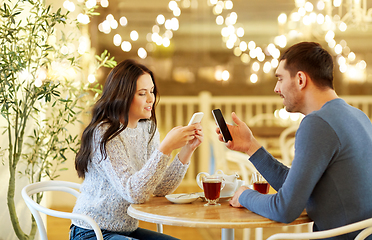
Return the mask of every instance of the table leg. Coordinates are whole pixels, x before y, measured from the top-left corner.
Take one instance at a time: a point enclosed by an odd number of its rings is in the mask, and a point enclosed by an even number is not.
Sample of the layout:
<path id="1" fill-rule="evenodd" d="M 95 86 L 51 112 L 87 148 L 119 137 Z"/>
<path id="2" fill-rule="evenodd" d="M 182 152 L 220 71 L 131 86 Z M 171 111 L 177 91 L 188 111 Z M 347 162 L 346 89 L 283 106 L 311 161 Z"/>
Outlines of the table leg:
<path id="1" fill-rule="evenodd" d="M 222 228 L 221 231 L 221 240 L 234 240 L 234 229 L 224 228 Z"/>
<path id="2" fill-rule="evenodd" d="M 244 228 L 243 231 L 243 238 L 241 239 L 246 240 L 250 240 L 251 230 L 250 228 Z"/>
<path id="3" fill-rule="evenodd" d="M 263 229 L 261 228 L 256 228 L 255 231 L 255 240 L 262 240 L 263 238 Z"/>
<path id="4" fill-rule="evenodd" d="M 161 224 L 157 224 L 157 232 L 162 233 L 163 233 L 163 225 Z"/>

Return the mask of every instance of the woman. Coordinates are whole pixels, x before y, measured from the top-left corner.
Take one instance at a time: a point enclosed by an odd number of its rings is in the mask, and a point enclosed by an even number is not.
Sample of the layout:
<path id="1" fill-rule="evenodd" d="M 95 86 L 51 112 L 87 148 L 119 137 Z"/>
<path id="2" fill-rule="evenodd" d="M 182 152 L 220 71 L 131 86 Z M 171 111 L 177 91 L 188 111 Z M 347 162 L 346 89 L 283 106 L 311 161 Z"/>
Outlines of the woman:
<path id="1" fill-rule="evenodd" d="M 163 196 L 174 191 L 183 179 L 189 165 L 191 155 L 204 139 L 200 123 L 184 127 L 175 127 L 169 132 L 161 143 L 156 125 L 155 107 L 158 93 L 153 74 L 148 68 L 131 60 L 125 60 L 116 66 L 109 74 L 104 87 L 102 95 L 93 108 L 92 121 L 83 132 L 80 150 L 76 156 L 75 165 L 79 177 L 84 178 L 81 188 L 81 193 L 72 212 L 90 216 L 96 221 L 102 230 L 105 239 L 115 240 L 124 239 L 175 239 L 163 234 L 144 229 L 138 228 L 138 221 L 127 214 L 127 209 L 131 203 L 143 203 L 152 195 Z M 95 235 L 88 224 L 83 221 L 73 220 L 70 233 L 70 239 L 95 239 Z M 181 147 L 182 148 L 173 161 L 168 165 L 172 151 Z"/>

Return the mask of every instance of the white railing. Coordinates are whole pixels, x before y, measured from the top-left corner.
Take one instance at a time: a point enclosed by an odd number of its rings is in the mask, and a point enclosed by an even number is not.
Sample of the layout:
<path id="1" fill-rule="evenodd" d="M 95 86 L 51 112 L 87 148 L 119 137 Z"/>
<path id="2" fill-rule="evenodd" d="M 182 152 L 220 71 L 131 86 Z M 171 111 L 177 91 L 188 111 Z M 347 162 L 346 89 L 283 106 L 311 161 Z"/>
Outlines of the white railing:
<path id="1" fill-rule="evenodd" d="M 156 111 L 159 130 L 162 137 L 172 128 L 179 125 L 187 125 L 193 113 L 200 111 L 205 113 L 202 122 L 203 130 L 207 124 L 214 121 L 211 113 L 212 109 L 219 108 L 221 109 L 227 122 L 232 122 L 231 115 L 233 111 L 244 121 L 250 126 L 254 124 L 258 126 L 271 126 L 277 123 L 274 117 L 274 111 L 283 108 L 283 100 L 277 96 L 213 96 L 208 92 L 202 92 L 197 96 L 167 96 L 161 97 Z M 208 171 L 210 158 L 210 144 L 207 136 L 205 136 L 204 141 L 194 154 L 191 164 L 185 179 L 186 183 L 195 181 L 195 177 L 199 171 Z M 372 120 L 372 96 L 340 96 L 347 102 L 353 106 L 358 108 L 365 112 L 368 117 Z M 289 120 L 280 123 L 289 126 L 292 122 Z M 272 115 L 272 118 L 267 117 Z"/>

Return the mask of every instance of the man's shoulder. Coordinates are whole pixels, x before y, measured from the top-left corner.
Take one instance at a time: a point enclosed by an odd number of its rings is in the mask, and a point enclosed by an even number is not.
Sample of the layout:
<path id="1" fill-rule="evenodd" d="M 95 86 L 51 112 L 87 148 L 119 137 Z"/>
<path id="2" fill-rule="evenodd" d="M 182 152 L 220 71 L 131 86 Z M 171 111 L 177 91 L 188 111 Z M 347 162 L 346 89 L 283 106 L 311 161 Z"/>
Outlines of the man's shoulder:
<path id="1" fill-rule="evenodd" d="M 322 107 L 322 108 L 309 114 L 311 117 L 311 115 L 315 115 L 320 117 L 333 118 L 337 118 L 350 114 L 354 114 L 357 112 L 362 112 L 362 111 L 348 104 L 344 99 L 340 98 L 337 98 L 332 100 L 325 103 Z"/>
<path id="2" fill-rule="evenodd" d="M 338 98 L 326 103 L 320 110 L 313 112 L 309 114 L 303 119 L 302 123 L 307 126 L 312 125 L 319 125 L 316 127 L 327 127 L 327 125 L 332 128 L 336 131 L 342 129 L 351 129 L 362 125 L 364 129 L 368 130 L 372 129 L 371 122 L 365 113 L 359 109 L 350 105 L 344 100 L 340 98 Z"/>

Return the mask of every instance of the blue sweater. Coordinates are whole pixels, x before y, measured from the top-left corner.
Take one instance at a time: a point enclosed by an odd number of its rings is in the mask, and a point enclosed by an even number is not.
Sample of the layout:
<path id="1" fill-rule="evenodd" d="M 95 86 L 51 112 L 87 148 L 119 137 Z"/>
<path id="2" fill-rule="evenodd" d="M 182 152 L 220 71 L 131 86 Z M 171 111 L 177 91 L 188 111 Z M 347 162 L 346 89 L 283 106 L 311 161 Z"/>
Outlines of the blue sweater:
<path id="1" fill-rule="evenodd" d="M 368 117 L 361 111 L 349 105 L 343 100 L 338 98 L 328 102 L 319 110 L 307 115 L 302 121 L 296 133 L 295 144 L 295 156 L 290 169 L 275 159 L 263 148 L 259 149 L 249 159 L 278 193 L 265 195 L 253 190 L 247 190 L 243 192 L 239 199 L 240 204 L 250 210 L 268 218 L 281 222 L 289 223 L 296 219 L 306 207 L 309 216 L 314 222 L 314 231 L 334 228 L 372 217 L 372 124 Z M 332 239 L 353 239 L 357 233 L 352 233 L 338 237 Z M 372 239 L 371 235 L 368 239 Z"/>

